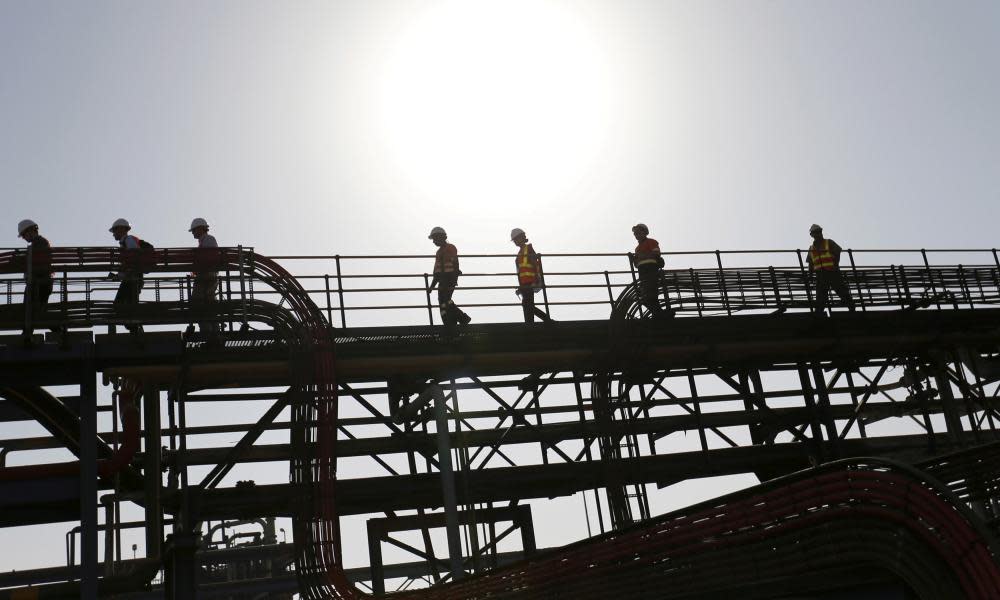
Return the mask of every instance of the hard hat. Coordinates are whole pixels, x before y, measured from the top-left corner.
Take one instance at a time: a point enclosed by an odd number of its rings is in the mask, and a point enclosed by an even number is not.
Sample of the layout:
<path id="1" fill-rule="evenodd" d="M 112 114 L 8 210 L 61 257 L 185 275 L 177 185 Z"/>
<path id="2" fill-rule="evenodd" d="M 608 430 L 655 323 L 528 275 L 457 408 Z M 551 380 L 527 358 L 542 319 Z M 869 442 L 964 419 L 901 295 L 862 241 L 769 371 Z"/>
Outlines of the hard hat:
<path id="1" fill-rule="evenodd" d="M 207 222 L 204 218 L 196 218 L 192 220 L 189 230 L 189 232 L 195 231 L 194 230 L 199 227 L 204 227 L 207 229 L 209 226 Z"/>
<path id="2" fill-rule="evenodd" d="M 126 229 L 131 229 L 130 223 L 126 219 L 122 218 L 117 218 L 109 229 L 110 232 L 112 232 L 117 228 L 122 227 Z"/>
<path id="3" fill-rule="evenodd" d="M 640 230 L 647 234 L 649 233 L 649 229 L 648 226 L 642 223 L 639 223 L 634 226 L 633 225 L 632 231 Z"/>
<path id="4" fill-rule="evenodd" d="M 23 219 L 18 224 L 18 236 L 24 235 L 24 232 L 33 227 L 37 227 L 36 223 L 30 219 Z"/>
<path id="5" fill-rule="evenodd" d="M 515 228 L 511 230 L 510 237 L 511 241 L 515 240 L 521 236 L 526 236 L 525 231 L 519 228 Z"/>
<path id="6" fill-rule="evenodd" d="M 433 227 L 427 239 L 433 239 L 434 237 L 439 235 L 447 237 L 447 233 L 443 228 L 438 226 L 439 227 Z"/>
<path id="7" fill-rule="evenodd" d="M 820 225 L 816 224 L 812 224 L 809 230 L 809 233 L 812 233 L 816 231 L 822 231 L 822 227 Z"/>

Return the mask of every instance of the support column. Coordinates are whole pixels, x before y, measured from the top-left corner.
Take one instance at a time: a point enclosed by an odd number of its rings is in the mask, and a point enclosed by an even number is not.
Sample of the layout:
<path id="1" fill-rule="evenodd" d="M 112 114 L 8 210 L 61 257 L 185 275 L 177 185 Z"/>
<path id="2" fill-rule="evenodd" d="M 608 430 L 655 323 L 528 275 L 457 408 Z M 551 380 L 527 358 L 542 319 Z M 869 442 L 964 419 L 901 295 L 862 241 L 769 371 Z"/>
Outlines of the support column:
<path id="1" fill-rule="evenodd" d="M 442 389 L 436 383 L 429 386 L 427 390 L 433 395 L 437 434 L 439 469 L 441 474 L 443 498 L 444 504 L 449 557 L 453 580 L 463 579 L 461 538 L 460 537 L 454 472 L 451 460 L 451 452 L 447 411 L 447 403 Z"/>
<path id="2" fill-rule="evenodd" d="M 80 407 L 79 439 L 80 447 L 80 513 L 81 531 L 80 596 L 81 600 L 96 600 L 98 596 L 98 559 L 97 486 L 97 452 L 96 448 L 97 426 L 96 410 L 97 406 L 96 374 L 88 369 L 82 375 Z"/>
<path id="3" fill-rule="evenodd" d="M 146 558 L 160 558 L 163 532 L 160 496 L 162 481 L 162 470 L 159 391 L 151 385 L 146 385 L 143 390 L 144 442 L 145 446 L 143 467 L 146 504 L 145 509 L 146 526 L 145 530 Z"/>
<path id="4" fill-rule="evenodd" d="M 166 600 L 189 600 L 197 598 L 197 566 L 195 558 L 199 537 L 196 533 L 184 532 L 177 532 L 168 536 L 164 549 L 164 584 Z"/>

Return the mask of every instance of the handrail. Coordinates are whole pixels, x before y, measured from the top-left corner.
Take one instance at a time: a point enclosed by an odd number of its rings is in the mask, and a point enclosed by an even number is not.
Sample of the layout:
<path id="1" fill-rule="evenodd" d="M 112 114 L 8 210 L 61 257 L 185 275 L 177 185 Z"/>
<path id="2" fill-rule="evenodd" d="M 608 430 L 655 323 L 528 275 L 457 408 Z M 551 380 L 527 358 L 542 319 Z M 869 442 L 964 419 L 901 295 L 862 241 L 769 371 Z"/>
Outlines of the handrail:
<path id="1" fill-rule="evenodd" d="M 846 250 L 850 262 L 842 271 L 859 310 L 898 310 L 924 307 L 945 308 L 1000 305 L 1000 264 L 994 249 L 949 249 L 854 249 Z M 663 272 L 664 294 L 679 316 L 707 314 L 813 310 L 814 285 L 798 261 L 802 250 L 666 251 L 667 267 Z M 301 270 L 295 278 L 321 308 L 328 322 L 342 327 L 378 324 L 378 320 L 414 324 L 412 310 L 428 315 L 424 323 L 434 324 L 434 310 L 428 311 L 427 274 L 400 265 L 387 269 L 375 268 L 374 262 L 407 258 L 426 260 L 425 269 L 430 265 L 431 255 L 367 255 L 313 256 L 287 255 L 280 259 Z M 556 253 L 542 255 L 546 262 L 546 293 L 541 300 L 545 307 L 565 307 L 552 314 L 554 319 L 605 318 L 636 286 L 627 253 Z M 494 309 L 485 320 L 515 320 L 520 312 L 520 301 L 513 296 L 516 280 L 513 265 L 497 270 L 496 259 L 511 260 L 512 254 L 463 254 L 464 269 L 455 300 L 466 307 Z M 59 263 L 55 300 L 91 299 L 108 293 L 118 284 L 90 275 L 96 266 L 89 258 L 104 257 L 102 268 L 113 269 L 122 252 L 119 248 L 53 248 L 51 257 Z M 147 279 L 147 296 L 162 294 L 184 301 L 190 292 L 190 277 L 176 275 L 177 266 L 191 256 L 192 248 L 156 250 L 166 264 L 151 267 Z M 0 253 L 0 306 L 21 302 L 25 289 L 16 258 L 25 254 L 24 249 Z M 235 299 L 244 300 L 248 294 L 274 299 L 280 295 L 273 289 L 240 288 L 242 267 L 220 272 L 220 287 Z M 913 264 L 863 265 L 865 252 L 875 256 L 904 253 L 913 258 Z M 924 259 L 935 251 L 954 258 L 955 253 L 974 253 L 965 263 L 933 265 Z M 785 266 L 753 266 L 730 264 L 738 256 L 769 256 Z M 683 266 L 683 256 L 704 259 L 704 265 Z M 397 311 L 411 311 L 408 316 L 389 316 Z M 49 302 L 50 314 L 60 302 Z M 36 315 L 30 315 L 32 322 L 40 322 Z M 594 310 L 603 304 L 608 310 Z"/>

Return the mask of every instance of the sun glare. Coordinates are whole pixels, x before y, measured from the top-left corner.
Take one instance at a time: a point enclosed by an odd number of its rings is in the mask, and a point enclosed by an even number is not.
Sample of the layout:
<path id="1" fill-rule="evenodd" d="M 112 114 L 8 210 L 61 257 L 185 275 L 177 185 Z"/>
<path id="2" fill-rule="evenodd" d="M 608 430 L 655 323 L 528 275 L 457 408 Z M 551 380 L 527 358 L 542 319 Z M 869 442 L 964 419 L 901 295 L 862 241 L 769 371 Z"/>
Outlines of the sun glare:
<path id="1" fill-rule="evenodd" d="M 455 1 L 432 5 L 407 24 L 388 55 L 380 81 L 379 116 L 382 142 L 388 158 L 427 196 L 466 202 L 511 200 L 511 196 L 543 199 L 560 193 L 581 177 L 594 157 L 609 126 L 609 98 L 614 89 L 597 39 L 569 9 L 540 1 L 502 0 L 498 1 Z"/>

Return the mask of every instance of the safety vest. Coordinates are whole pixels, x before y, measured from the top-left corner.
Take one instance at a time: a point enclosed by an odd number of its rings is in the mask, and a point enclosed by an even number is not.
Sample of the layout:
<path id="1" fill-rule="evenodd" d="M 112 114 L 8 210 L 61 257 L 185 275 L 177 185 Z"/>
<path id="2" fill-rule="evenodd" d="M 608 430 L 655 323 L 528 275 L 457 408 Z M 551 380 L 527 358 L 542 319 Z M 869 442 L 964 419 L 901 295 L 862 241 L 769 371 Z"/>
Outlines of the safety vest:
<path id="1" fill-rule="evenodd" d="M 523 286 L 533 285 L 537 277 L 536 265 L 530 256 L 534 254 L 531 244 L 524 244 L 520 249 L 516 258 L 516 262 L 519 284 Z"/>
<path id="2" fill-rule="evenodd" d="M 437 250 L 434 268 L 434 273 L 451 273 L 456 271 L 456 265 L 458 253 L 456 247 L 450 243 L 446 243 Z"/>
<path id="3" fill-rule="evenodd" d="M 636 265 L 638 266 L 650 264 L 659 266 L 659 261 L 656 259 L 660 252 L 657 240 L 648 237 L 638 244 L 635 251 Z"/>
<path id="4" fill-rule="evenodd" d="M 833 254 L 829 251 L 829 239 L 824 239 L 822 245 L 822 249 L 817 249 L 815 244 L 811 245 L 809 250 L 812 264 L 815 270 L 835 270 L 836 266 Z"/>

